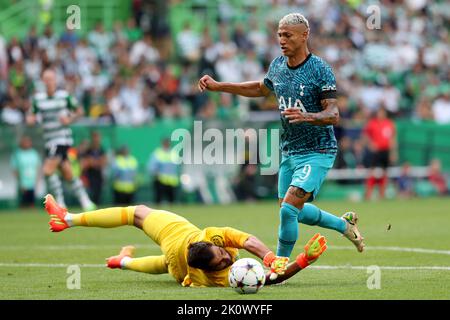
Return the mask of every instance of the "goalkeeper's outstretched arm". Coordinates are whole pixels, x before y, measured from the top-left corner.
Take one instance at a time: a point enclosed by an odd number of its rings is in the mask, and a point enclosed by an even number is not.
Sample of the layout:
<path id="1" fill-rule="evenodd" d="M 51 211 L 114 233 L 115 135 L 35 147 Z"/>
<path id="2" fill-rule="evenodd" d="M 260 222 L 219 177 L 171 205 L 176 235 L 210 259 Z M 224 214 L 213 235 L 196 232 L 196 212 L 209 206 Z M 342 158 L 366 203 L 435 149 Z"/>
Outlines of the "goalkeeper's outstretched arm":
<path id="1" fill-rule="evenodd" d="M 289 263 L 286 270 L 285 270 L 284 274 L 278 275 L 278 277 L 273 280 L 272 280 L 270 276 L 273 272 L 268 272 L 266 275 L 265 285 L 271 285 L 275 284 L 280 283 L 292 277 L 300 271 L 303 269 L 295 262 L 290 262 L 292 263 Z"/>
<path id="2" fill-rule="evenodd" d="M 279 275 L 275 279 L 271 279 L 272 272 L 270 271 L 266 274 L 266 278 L 265 285 L 271 285 L 275 284 L 280 283 L 290 278 L 308 266 L 316 261 L 319 257 L 327 248 L 326 242 L 326 238 L 318 233 L 311 238 L 305 246 L 303 252 L 297 256 L 295 261 L 288 264 L 286 269 L 284 273 Z"/>
<path id="3" fill-rule="evenodd" d="M 271 251 L 263 242 L 256 237 L 254 236 L 250 236 L 245 242 L 243 248 L 246 250 L 250 253 L 260 258 L 260 259 L 264 259 L 264 256 Z"/>

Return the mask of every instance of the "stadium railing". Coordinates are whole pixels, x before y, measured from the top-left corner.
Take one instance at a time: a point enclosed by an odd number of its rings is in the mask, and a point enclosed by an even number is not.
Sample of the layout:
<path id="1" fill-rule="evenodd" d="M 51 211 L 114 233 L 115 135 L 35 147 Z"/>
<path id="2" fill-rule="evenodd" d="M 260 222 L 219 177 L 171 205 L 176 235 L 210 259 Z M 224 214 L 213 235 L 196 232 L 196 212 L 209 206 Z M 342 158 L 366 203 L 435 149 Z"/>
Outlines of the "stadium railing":
<path id="1" fill-rule="evenodd" d="M 159 145 L 162 138 L 169 137 L 175 129 L 184 128 L 192 132 L 193 119 L 171 120 L 167 119 L 157 121 L 146 126 L 134 127 L 74 125 L 73 129 L 76 145 L 89 137 L 90 131 L 96 130 L 101 133 L 104 147 L 111 155 L 116 148 L 124 144 L 128 145 L 132 154 L 136 156 L 140 164 L 141 185 L 136 198 L 143 201 L 151 201 L 152 190 L 151 189 L 150 178 L 146 172 L 146 165 L 150 154 Z M 430 123 L 417 123 L 404 121 L 398 123 L 399 165 L 409 161 L 411 168 L 411 176 L 418 180 L 423 180 L 426 176 L 426 169 L 431 159 L 436 158 L 440 160 L 444 171 L 449 172 L 450 156 L 450 143 L 448 139 L 450 132 L 450 126 L 443 126 Z M 0 202 L 5 201 L 13 204 L 17 189 L 17 184 L 10 168 L 9 159 L 12 152 L 16 146 L 21 135 L 26 134 L 32 137 L 35 148 L 42 153 L 43 145 L 40 128 L 29 128 L 21 126 L 14 126 L 0 125 L 0 190 Z M 354 189 L 363 189 L 362 181 L 367 175 L 368 169 L 359 169 L 353 170 L 347 169 L 333 170 L 327 175 L 326 183 L 321 191 L 321 198 L 343 196 Z M 229 186 L 221 177 L 217 178 L 215 173 L 224 171 L 217 166 L 204 164 L 202 168 L 206 170 L 205 180 L 209 190 L 213 190 L 208 197 L 214 202 L 220 201 L 219 196 L 226 194 L 220 190 L 228 190 Z M 226 123 L 222 121 L 210 121 L 203 124 L 204 131 L 209 127 L 225 129 L 230 128 L 266 128 L 270 130 L 279 128 L 279 122 L 273 121 L 260 121 L 256 123 Z M 276 189 L 276 181 L 262 177 L 256 184 L 264 188 L 263 193 L 269 197 Z M 400 167 L 391 167 L 388 172 L 391 178 L 397 178 L 400 173 Z M 110 201 L 108 181 L 105 181 L 105 202 Z M 236 171 L 230 169 L 225 176 L 230 180 Z M 350 185 L 341 185 L 342 180 L 350 180 Z M 333 189 L 333 182 L 335 185 L 333 193 L 326 191 Z"/>
<path id="2" fill-rule="evenodd" d="M 338 181 L 341 180 L 365 180 L 369 175 L 372 169 L 362 168 L 354 168 L 350 169 L 331 169 L 327 175 L 327 180 L 334 180 Z M 426 178 L 428 175 L 429 166 L 411 166 L 410 169 L 409 176 L 413 178 Z M 392 179 L 399 178 L 402 173 L 402 167 L 398 166 L 394 166 L 387 169 L 387 173 L 388 177 Z"/>

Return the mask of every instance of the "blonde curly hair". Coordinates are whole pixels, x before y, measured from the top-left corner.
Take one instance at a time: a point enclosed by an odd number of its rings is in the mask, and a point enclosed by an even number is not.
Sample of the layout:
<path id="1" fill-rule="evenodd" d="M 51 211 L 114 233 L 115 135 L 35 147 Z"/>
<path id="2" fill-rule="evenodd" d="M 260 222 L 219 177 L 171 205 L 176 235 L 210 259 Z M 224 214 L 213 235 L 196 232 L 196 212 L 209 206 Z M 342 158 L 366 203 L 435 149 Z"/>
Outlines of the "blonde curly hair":
<path id="1" fill-rule="evenodd" d="M 279 24 L 280 26 L 285 25 L 293 25 L 304 24 L 309 30 L 309 23 L 308 21 L 302 14 L 298 13 L 290 13 L 286 15 L 279 21 Z"/>

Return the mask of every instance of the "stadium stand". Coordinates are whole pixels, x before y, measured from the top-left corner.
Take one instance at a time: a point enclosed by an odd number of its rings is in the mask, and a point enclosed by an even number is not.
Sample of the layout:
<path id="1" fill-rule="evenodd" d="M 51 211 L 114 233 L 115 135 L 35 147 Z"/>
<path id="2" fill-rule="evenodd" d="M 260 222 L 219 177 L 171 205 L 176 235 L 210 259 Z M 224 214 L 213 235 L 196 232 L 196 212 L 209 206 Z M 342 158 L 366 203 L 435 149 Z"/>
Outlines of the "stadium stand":
<path id="1" fill-rule="evenodd" d="M 444 171 L 450 171 L 449 115 L 450 105 L 449 66 L 450 62 L 448 1 L 408 1 L 400 2 L 382 1 L 380 5 L 382 16 L 380 30 L 366 27 L 368 1 L 270 1 L 206 0 L 170 1 L 75 1 L 81 9 L 81 29 L 69 33 L 65 28 L 67 9 L 74 1 L 0 0 L 0 126 L 2 137 L 0 156 L 0 178 L 3 184 L 1 199 L 10 199 L 15 193 L 13 179 L 8 173 L 8 156 L 15 147 L 21 134 L 32 129 L 19 127 L 30 107 L 30 98 L 33 92 L 41 90 L 39 74 L 46 65 L 56 68 L 61 85 L 67 88 L 84 107 L 87 116 L 74 126 L 76 144 L 81 143 L 92 129 L 101 130 L 105 146 L 110 152 L 125 142 L 139 161 L 142 183 L 137 199 L 150 200 L 149 182 L 144 169 L 149 155 L 159 143 L 160 139 L 174 128 L 192 126 L 192 120 L 197 119 L 213 123 L 218 120 L 231 126 L 238 121 L 245 126 L 277 127 L 279 116 L 273 98 L 252 100 L 216 94 L 200 94 L 195 87 L 200 74 L 208 73 L 222 80 L 239 81 L 261 79 L 271 60 L 280 53 L 275 32 L 278 20 L 289 11 L 301 11 L 308 17 L 311 27 L 310 49 L 333 65 L 339 86 L 341 115 L 341 125 L 335 129 L 338 138 L 349 137 L 351 144 L 350 148 L 354 154 L 361 141 L 361 131 L 373 111 L 384 106 L 395 121 L 398 132 L 399 157 L 396 167 L 408 161 L 413 167 L 412 173 L 420 177 L 433 158 L 441 159 Z M 322 197 L 341 197 L 361 191 L 361 185 L 345 185 L 329 182 L 321 193 Z M 270 197 L 273 190 L 266 186 L 260 197 Z M 216 191 L 202 197 L 219 201 Z M 39 148 L 43 144 L 35 138 L 34 144 Z M 140 142 L 145 136 L 145 149 Z"/>

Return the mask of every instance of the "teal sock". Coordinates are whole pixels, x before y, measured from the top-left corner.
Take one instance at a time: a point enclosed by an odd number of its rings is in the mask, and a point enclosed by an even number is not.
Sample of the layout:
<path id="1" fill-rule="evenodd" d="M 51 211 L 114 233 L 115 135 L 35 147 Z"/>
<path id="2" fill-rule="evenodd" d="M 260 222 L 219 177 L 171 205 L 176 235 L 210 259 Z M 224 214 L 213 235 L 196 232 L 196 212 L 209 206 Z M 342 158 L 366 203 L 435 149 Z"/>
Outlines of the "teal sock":
<path id="1" fill-rule="evenodd" d="M 277 250 L 277 256 L 289 257 L 290 256 L 295 244 L 298 237 L 299 230 L 298 229 L 298 223 L 299 209 L 285 202 L 283 202 L 280 209 L 280 220 L 278 245 Z"/>
<path id="2" fill-rule="evenodd" d="M 309 203 L 305 203 L 303 209 L 299 211 L 298 218 L 298 222 L 309 225 L 318 225 L 321 227 L 335 230 L 341 233 L 344 233 L 346 229 L 346 222 L 342 219 L 332 214 L 320 209 L 314 205 Z"/>

